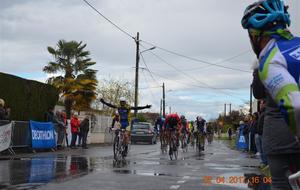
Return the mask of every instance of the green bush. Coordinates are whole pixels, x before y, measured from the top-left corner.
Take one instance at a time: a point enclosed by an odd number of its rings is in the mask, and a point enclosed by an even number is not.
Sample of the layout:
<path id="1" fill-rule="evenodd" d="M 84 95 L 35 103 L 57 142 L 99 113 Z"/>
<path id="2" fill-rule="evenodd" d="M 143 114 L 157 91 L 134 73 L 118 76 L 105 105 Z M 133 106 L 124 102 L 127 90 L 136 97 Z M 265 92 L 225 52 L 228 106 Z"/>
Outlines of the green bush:
<path id="1" fill-rule="evenodd" d="M 26 121 L 31 119 L 33 120 L 42 121 L 44 118 L 44 114 L 46 110 L 50 107 L 54 107 L 58 100 L 58 90 L 52 86 L 47 84 L 42 83 L 35 81 L 23 79 L 15 76 L 3 73 L 0 73 L 0 98 L 5 100 L 5 105 L 11 108 L 11 113 L 10 120 L 21 120 Z"/>

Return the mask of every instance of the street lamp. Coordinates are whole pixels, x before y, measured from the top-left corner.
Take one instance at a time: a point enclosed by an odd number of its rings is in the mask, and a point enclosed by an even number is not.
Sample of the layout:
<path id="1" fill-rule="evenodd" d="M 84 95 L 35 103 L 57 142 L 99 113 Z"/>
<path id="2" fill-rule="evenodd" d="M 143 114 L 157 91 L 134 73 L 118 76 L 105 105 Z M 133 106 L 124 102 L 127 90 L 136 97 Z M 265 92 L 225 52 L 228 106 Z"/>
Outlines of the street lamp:
<path id="1" fill-rule="evenodd" d="M 154 46 L 150 48 L 142 51 L 139 53 L 141 54 L 147 51 L 150 51 L 156 49 L 156 47 Z"/>

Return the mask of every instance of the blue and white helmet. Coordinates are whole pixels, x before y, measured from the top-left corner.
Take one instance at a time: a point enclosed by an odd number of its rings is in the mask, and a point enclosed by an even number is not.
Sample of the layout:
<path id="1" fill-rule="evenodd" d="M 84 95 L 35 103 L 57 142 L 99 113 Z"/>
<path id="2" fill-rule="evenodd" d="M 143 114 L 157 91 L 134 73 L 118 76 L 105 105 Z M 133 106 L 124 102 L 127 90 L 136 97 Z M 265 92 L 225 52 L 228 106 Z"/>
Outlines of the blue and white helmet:
<path id="1" fill-rule="evenodd" d="M 275 28 L 285 28 L 290 25 L 290 16 L 288 12 L 287 11 L 288 7 L 284 5 L 283 1 L 281 0 L 261 0 L 259 1 L 254 3 L 248 6 L 245 11 L 242 20 L 242 25 L 244 29 L 248 29 L 251 28 L 261 30 L 271 30 Z"/>

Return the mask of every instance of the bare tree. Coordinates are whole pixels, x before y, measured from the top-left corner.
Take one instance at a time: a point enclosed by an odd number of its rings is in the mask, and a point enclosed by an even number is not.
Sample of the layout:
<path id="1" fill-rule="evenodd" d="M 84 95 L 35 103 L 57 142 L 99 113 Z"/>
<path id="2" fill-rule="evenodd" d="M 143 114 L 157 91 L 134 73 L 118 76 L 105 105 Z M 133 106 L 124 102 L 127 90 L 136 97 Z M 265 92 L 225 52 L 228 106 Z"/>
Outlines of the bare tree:
<path id="1" fill-rule="evenodd" d="M 121 80 L 110 79 L 106 80 L 102 80 L 97 89 L 98 98 L 97 99 L 96 103 L 96 107 L 102 107 L 102 103 L 100 103 L 100 98 L 102 98 L 106 101 L 113 104 L 118 105 L 121 97 L 125 97 L 129 105 L 132 105 L 134 101 L 134 83 L 125 80 Z M 103 110 L 109 112 L 107 113 L 111 113 L 112 109 L 105 106 L 104 105 Z"/>

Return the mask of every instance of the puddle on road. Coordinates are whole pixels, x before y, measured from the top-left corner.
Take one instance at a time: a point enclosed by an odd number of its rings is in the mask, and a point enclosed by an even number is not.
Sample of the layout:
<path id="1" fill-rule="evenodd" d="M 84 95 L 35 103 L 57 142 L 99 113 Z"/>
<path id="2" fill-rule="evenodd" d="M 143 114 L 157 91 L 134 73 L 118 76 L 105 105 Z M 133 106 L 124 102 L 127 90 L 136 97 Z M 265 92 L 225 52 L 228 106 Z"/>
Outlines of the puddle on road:
<path id="1" fill-rule="evenodd" d="M 208 163 L 205 163 L 204 166 L 206 166 L 212 169 L 221 170 L 239 170 L 245 168 L 259 168 L 259 166 L 242 165 L 228 164 L 225 165 L 225 164 Z"/>
<path id="2" fill-rule="evenodd" d="M 150 171 L 134 170 L 113 170 L 114 173 L 123 174 L 139 175 L 142 176 L 161 176 L 176 177 L 180 177 L 178 176 L 173 174 L 159 173 L 154 171 Z"/>
<path id="3" fill-rule="evenodd" d="M 3 161 L 8 160 L 5 164 L 0 165 L 1 174 L 0 183 L 0 189 L 33 189 L 37 187 L 50 182 L 51 181 L 64 181 L 80 177 L 86 175 L 90 172 L 94 171 L 95 166 L 99 165 L 99 161 L 102 165 L 105 159 L 97 159 L 89 158 L 85 157 L 75 156 L 47 155 L 42 157 L 28 157 L 22 158 L 4 159 L 6 158 L 0 159 Z"/>

